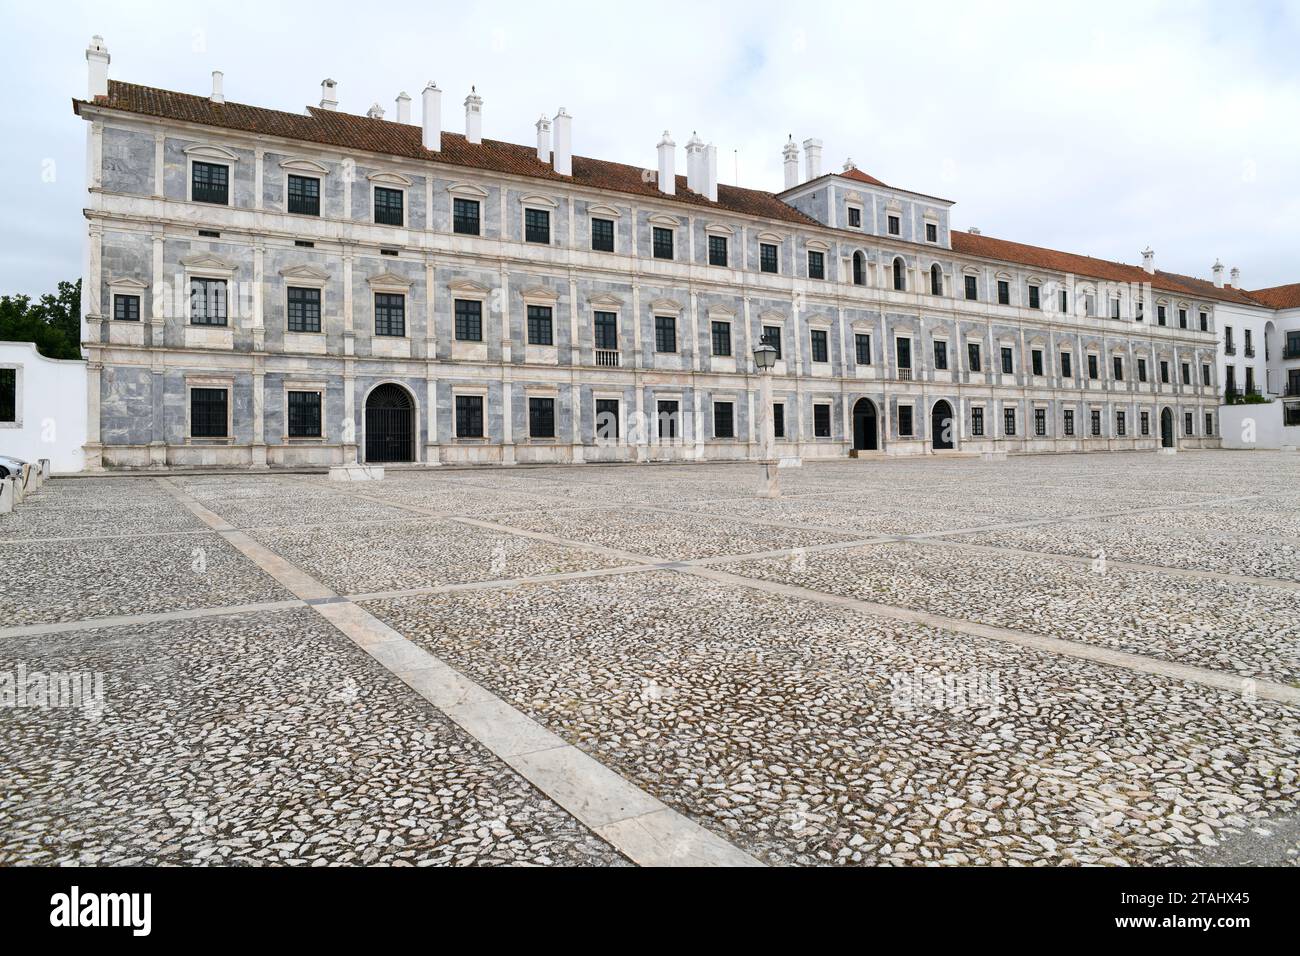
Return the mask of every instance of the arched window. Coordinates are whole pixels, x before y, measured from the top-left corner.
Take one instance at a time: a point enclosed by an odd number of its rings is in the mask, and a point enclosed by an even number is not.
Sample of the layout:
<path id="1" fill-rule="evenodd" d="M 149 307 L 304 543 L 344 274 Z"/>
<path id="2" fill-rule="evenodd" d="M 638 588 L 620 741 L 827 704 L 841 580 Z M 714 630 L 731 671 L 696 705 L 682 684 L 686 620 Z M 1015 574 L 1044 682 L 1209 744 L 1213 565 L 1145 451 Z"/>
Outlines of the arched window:
<path id="1" fill-rule="evenodd" d="M 943 294 L 943 283 L 942 272 L 938 264 L 934 264 L 931 268 L 930 273 L 931 295 L 940 296 Z"/>
<path id="2" fill-rule="evenodd" d="M 865 285 L 865 258 L 860 251 L 854 253 L 852 261 L 852 268 L 853 284 L 860 286 Z"/>
<path id="3" fill-rule="evenodd" d="M 896 257 L 893 262 L 893 286 L 895 290 L 901 291 L 905 291 L 906 287 L 904 263 L 902 257 Z"/>

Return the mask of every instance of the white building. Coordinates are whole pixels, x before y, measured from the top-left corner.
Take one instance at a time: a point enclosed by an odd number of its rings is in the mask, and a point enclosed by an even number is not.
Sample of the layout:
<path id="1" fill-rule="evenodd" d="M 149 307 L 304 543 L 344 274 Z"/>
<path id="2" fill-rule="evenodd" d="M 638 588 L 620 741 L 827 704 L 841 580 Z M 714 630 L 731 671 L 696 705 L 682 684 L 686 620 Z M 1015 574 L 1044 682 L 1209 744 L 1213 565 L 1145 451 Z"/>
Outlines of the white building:
<path id="1" fill-rule="evenodd" d="M 33 343 L 0 341 L 0 453 L 32 462 L 48 457 L 53 473 L 75 473 L 83 470 L 83 447 L 87 440 L 87 383 L 86 362 L 78 360 L 53 360 L 40 355 Z"/>

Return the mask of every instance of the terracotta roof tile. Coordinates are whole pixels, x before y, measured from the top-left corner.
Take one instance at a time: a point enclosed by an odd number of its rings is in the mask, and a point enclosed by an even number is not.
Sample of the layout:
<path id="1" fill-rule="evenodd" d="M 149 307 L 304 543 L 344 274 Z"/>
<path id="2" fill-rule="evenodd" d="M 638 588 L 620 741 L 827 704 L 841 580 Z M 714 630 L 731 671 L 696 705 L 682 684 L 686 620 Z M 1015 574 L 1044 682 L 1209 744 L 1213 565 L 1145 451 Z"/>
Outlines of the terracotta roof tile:
<path id="1" fill-rule="evenodd" d="M 1295 283 L 1248 292 L 1250 296 L 1263 305 L 1275 309 L 1291 309 L 1300 308 L 1300 283 Z"/>
<path id="2" fill-rule="evenodd" d="M 863 172 L 855 167 L 854 167 L 837 174 L 843 177 L 855 180 L 875 186 L 886 188 L 890 188 L 886 184 L 872 176 Z"/>

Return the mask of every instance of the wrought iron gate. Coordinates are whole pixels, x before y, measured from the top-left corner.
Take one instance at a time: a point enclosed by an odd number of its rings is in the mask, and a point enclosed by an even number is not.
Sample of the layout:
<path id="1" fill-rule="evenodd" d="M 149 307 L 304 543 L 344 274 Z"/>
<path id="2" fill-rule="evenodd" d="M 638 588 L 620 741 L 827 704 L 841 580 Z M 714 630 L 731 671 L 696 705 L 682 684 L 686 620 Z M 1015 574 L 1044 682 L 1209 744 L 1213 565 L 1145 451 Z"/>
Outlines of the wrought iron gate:
<path id="1" fill-rule="evenodd" d="M 370 463 L 409 462 L 414 460 L 414 412 L 412 400 L 407 392 L 398 385 L 386 384 L 375 389 L 368 398 L 366 409 L 365 460 Z"/>

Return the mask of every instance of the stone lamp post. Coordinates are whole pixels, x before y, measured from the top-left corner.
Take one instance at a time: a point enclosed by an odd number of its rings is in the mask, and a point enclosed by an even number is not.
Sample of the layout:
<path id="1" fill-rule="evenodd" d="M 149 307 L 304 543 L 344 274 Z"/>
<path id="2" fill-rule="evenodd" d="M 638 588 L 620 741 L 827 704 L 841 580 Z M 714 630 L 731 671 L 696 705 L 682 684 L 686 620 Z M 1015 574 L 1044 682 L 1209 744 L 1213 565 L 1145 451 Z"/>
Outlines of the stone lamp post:
<path id="1" fill-rule="evenodd" d="M 759 448 L 760 462 L 763 468 L 763 479 L 757 494 L 761 498 L 776 498 L 781 496 L 779 481 L 778 462 L 774 456 L 774 428 L 772 418 L 772 400 L 771 373 L 777 358 L 777 351 L 772 345 L 764 343 L 753 349 L 754 362 L 759 376 L 759 391 L 757 425 L 759 432 Z"/>

